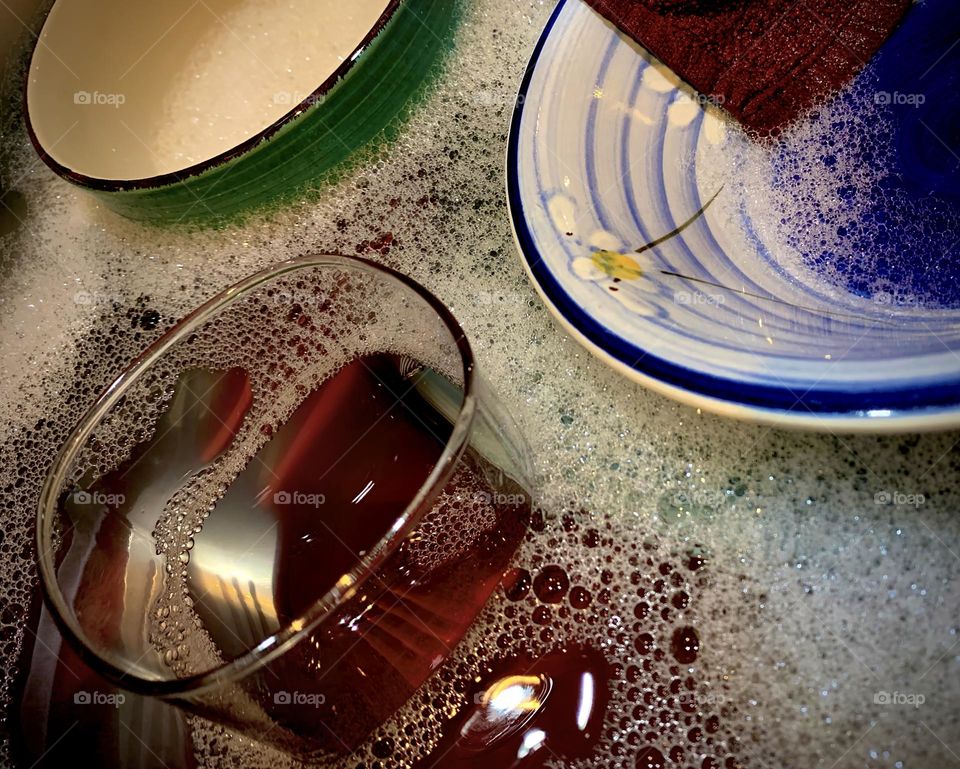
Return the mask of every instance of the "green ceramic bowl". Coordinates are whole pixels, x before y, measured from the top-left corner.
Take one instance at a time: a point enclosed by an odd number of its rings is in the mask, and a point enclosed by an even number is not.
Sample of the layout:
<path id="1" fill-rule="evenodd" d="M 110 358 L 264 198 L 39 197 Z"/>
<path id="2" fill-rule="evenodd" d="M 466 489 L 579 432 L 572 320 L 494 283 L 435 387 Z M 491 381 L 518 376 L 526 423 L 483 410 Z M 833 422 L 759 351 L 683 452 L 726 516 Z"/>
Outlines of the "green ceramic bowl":
<path id="1" fill-rule="evenodd" d="M 30 61 L 25 101 L 28 130 L 40 157 L 60 175 L 97 195 L 105 205 L 131 218 L 163 223 L 217 224 L 263 203 L 290 195 L 330 173 L 353 152 L 403 116 L 413 97 L 450 43 L 459 0 L 166 0 L 160 4 L 137 0 L 61 0 L 52 6 Z"/>

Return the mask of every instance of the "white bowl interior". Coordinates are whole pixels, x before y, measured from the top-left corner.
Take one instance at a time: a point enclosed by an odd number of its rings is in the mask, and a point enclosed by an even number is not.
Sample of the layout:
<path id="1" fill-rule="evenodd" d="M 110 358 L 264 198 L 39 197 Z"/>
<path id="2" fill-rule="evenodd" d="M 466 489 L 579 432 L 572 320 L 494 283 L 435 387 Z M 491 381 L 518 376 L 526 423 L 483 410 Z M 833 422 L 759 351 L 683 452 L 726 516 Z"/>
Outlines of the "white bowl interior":
<path id="1" fill-rule="evenodd" d="M 189 0 L 87 0 L 83 2 L 57 2 L 47 18 L 31 62 L 27 90 L 27 108 L 36 138 L 51 158 L 73 172 L 104 180 L 142 179 L 173 172 L 216 157 L 258 134 L 310 95 L 350 56 L 386 10 L 390 0 Z"/>

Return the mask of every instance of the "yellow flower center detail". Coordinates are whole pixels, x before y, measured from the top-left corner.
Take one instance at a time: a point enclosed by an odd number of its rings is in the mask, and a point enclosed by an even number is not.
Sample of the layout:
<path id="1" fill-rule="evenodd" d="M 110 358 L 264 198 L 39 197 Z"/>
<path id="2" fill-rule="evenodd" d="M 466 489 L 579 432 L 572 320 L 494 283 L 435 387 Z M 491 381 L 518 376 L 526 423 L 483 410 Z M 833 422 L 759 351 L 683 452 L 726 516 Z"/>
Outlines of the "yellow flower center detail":
<path id="1" fill-rule="evenodd" d="M 597 267 L 610 277 L 625 280 L 636 280 L 643 276 L 643 271 L 635 259 L 625 254 L 604 250 L 592 253 L 592 260 Z"/>

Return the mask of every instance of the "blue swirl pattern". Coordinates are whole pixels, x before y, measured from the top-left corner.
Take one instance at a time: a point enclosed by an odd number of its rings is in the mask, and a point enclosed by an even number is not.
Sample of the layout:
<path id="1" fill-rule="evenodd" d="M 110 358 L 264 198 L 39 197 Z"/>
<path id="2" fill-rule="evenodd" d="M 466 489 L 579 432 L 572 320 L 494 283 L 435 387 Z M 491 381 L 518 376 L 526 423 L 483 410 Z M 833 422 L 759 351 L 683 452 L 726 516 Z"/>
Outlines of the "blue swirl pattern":
<path id="1" fill-rule="evenodd" d="M 566 328 L 592 351 L 631 377 L 689 403 L 736 416 L 801 427 L 878 430 L 942 427 L 960 423 L 960 310 L 887 306 L 850 292 L 838 301 L 836 292 L 818 282 L 817 271 L 782 263 L 758 234 L 747 210 L 714 205 L 679 235 L 634 258 L 643 266 L 643 280 L 613 281 L 584 267 L 598 249 L 630 253 L 683 224 L 718 191 L 704 187 L 709 176 L 697 168 L 698 149 L 722 146 L 725 119 L 678 83 L 641 49 L 579 0 L 561 0 L 535 51 L 522 83 L 508 150 L 508 197 L 514 229 L 523 262 L 539 292 Z"/>

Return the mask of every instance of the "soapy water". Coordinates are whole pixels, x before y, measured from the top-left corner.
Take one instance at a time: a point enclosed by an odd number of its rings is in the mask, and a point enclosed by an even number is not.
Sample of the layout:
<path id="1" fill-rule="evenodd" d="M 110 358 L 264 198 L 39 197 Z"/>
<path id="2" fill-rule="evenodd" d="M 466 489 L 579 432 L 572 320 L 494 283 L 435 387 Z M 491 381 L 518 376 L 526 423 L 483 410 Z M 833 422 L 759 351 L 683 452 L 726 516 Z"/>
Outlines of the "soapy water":
<path id="1" fill-rule="evenodd" d="M 735 131 L 722 149 L 710 152 L 708 189 L 722 183 L 733 200 L 721 201 L 736 221 L 741 210 L 754 222 L 758 238 L 781 266 L 798 276 L 812 276 L 818 288 L 836 295 L 843 292 L 884 305 L 905 308 L 954 309 L 960 307 L 960 125 L 953 95 L 960 84 L 960 54 L 952 44 L 960 34 L 960 22 L 950 2 L 919 3 L 863 72 L 843 91 L 769 143 L 761 143 Z"/>
<path id="2" fill-rule="evenodd" d="M 555 325 L 532 291 L 515 256 L 504 205 L 502 159 L 518 79 L 551 6 L 484 0 L 470 5 L 452 60 L 393 144 L 374 147 L 337 185 L 280 211 L 257 214 L 244 224 L 211 233 L 151 229 L 120 219 L 51 174 L 34 156 L 18 116 L 17 72 L 8 77 L 3 115 L 2 181 L 26 200 L 25 224 L 0 242 L 2 315 L 0 424 L 4 424 L 0 481 L 5 509 L 0 544 L 2 708 L 12 713 L 30 597 L 35 587 L 31 522 L 41 482 L 64 438 L 102 388 L 145 346 L 196 305 L 251 272 L 291 256 L 327 251 L 359 253 L 400 268 L 438 294 L 465 326 L 481 365 L 519 422 L 539 465 L 544 522 L 530 533 L 514 564 L 531 575 L 500 590 L 439 673 L 344 766 L 407 767 L 431 748 L 451 714 L 468 706 L 469 683 L 500 659 L 525 650 L 541 653 L 574 646 L 596 650 L 614 665 L 603 732 L 590 758 L 552 762 L 587 767 L 668 766 L 835 767 L 949 766 L 960 749 L 957 678 L 960 599 L 957 435 L 871 439 L 797 435 L 699 414 L 628 382 L 590 357 Z M 194 748 L 202 766 L 284 766 L 287 759 L 192 717 Z M 670 689 L 676 678 L 695 695 L 693 714 Z M 922 707 L 903 706 L 895 695 L 924 695 Z M 696 645 L 696 660 L 681 663 L 673 653 L 689 654 Z M 700 552 L 705 562 L 694 572 L 688 558 Z M 674 747 L 685 751 L 679 764 L 670 757 Z"/>

